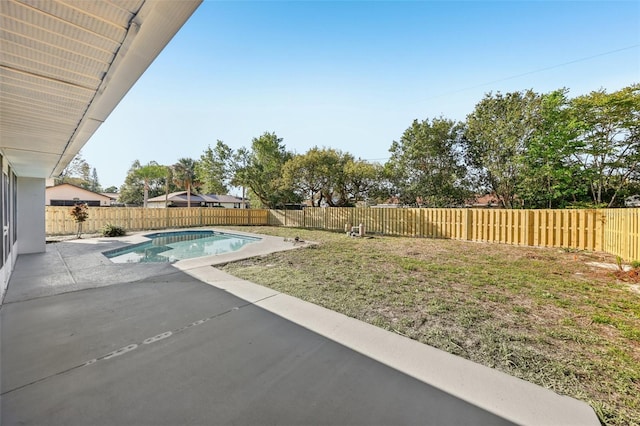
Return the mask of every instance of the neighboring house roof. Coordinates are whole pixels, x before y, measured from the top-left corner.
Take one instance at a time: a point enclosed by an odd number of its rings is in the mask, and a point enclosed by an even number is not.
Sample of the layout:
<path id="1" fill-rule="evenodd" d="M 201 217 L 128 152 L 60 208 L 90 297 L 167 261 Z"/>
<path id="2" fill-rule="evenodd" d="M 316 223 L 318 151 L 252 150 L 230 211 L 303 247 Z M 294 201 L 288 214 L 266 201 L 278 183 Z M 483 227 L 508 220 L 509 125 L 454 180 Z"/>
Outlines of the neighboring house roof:
<path id="1" fill-rule="evenodd" d="M 112 200 L 115 201 L 120 197 L 120 193 L 112 193 L 102 192 L 101 194 L 108 197 Z"/>
<path id="2" fill-rule="evenodd" d="M 249 200 L 245 199 L 244 201 L 241 197 L 238 197 L 230 195 L 222 195 L 208 194 L 205 196 L 211 198 L 214 202 L 227 203 L 237 203 L 246 202 Z"/>
<path id="3" fill-rule="evenodd" d="M 473 199 L 467 201 L 467 206 L 474 207 L 501 207 L 502 205 L 499 197 L 495 194 L 491 193 L 492 194 L 478 195 Z"/>
<path id="4" fill-rule="evenodd" d="M 202 202 L 211 203 L 242 203 L 244 199 L 229 195 L 205 194 L 197 194 L 191 193 L 191 203 L 198 203 Z M 162 195 L 148 199 L 147 202 L 165 202 L 165 200 L 176 202 L 188 202 L 187 191 L 181 191 L 179 192 L 174 192 L 167 195 L 169 196 Z M 245 203 L 248 200 L 244 200 Z"/>

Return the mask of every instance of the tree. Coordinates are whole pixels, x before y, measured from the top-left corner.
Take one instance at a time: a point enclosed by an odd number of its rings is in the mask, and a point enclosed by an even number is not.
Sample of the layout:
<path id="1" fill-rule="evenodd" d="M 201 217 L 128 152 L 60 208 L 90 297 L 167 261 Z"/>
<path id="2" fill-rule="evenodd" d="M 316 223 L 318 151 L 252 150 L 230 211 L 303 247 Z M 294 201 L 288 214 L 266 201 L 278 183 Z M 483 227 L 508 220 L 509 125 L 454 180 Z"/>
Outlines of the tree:
<path id="1" fill-rule="evenodd" d="M 309 199 L 314 206 L 320 206 L 325 203 L 331 206 L 345 205 L 348 200 L 345 183 L 345 164 L 354 157 L 349 154 L 345 154 L 335 149 L 314 147 L 305 154 L 295 156 L 285 163 L 283 170 L 282 187 L 290 188 L 303 199 Z"/>
<path id="2" fill-rule="evenodd" d="M 322 189 L 326 187 L 329 176 L 328 169 L 330 165 L 325 151 L 315 147 L 303 155 L 296 155 L 287 161 L 284 165 L 282 171 L 282 185 L 292 189 L 301 199 L 309 199 L 314 206 L 320 206 L 323 198 Z"/>
<path id="3" fill-rule="evenodd" d="M 174 183 L 187 191 L 187 195 L 188 207 L 191 207 L 191 190 L 196 178 L 195 170 L 196 166 L 196 162 L 190 158 L 181 158 L 172 166 Z"/>
<path id="4" fill-rule="evenodd" d="M 93 168 L 92 171 L 91 178 L 89 184 L 89 190 L 93 191 L 94 192 L 101 192 L 102 189 L 99 183 L 99 181 L 97 173 L 96 168 Z"/>
<path id="5" fill-rule="evenodd" d="M 274 133 L 265 132 L 261 137 L 253 138 L 250 150 L 241 150 L 237 159 L 241 161 L 235 171 L 234 183 L 250 188 L 251 192 L 259 201 L 262 205 L 268 208 L 276 208 L 287 203 L 298 202 L 300 199 L 291 188 L 282 185 L 282 174 L 284 164 L 294 155 L 287 151 L 281 139 Z"/>
<path id="6" fill-rule="evenodd" d="M 111 186 L 104 189 L 105 194 L 106 193 L 116 193 L 118 192 L 118 188 L 115 186 Z"/>
<path id="7" fill-rule="evenodd" d="M 230 185 L 242 187 L 242 199 L 245 200 L 246 196 L 246 183 L 244 179 L 249 162 L 249 158 L 250 154 L 248 149 L 244 147 L 241 147 L 232 154 L 232 159 L 230 163 Z"/>
<path id="8" fill-rule="evenodd" d="M 427 119 L 423 121 L 414 120 L 412 124 L 403 134 L 399 141 L 394 141 L 390 149 L 391 157 L 385 166 L 388 175 L 397 195 L 403 203 L 412 204 L 417 203 L 437 207 L 443 207 L 462 204 L 468 196 L 467 184 L 465 180 L 466 170 L 462 162 L 463 136 L 463 127 L 461 123 L 440 117 L 432 120 Z"/>
<path id="9" fill-rule="evenodd" d="M 326 149 L 327 173 L 327 178 L 326 183 L 322 190 L 323 197 L 328 206 L 337 207 L 352 206 L 352 201 L 347 186 L 347 181 L 346 170 L 349 164 L 355 161 L 352 154 L 333 149 Z"/>
<path id="10" fill-rule="evenodd" d="M 302 155 L 297 155 L 288 160 L 283 167 L 281 185 L 292 190 L 302 199 L 309 199 L 314 206 L 320 206 L 324 203 L 330 206 L 347 206 L 366 198 L 366 192 L 371 186 L 376 177 L 376 167 L 361 160 L 356 161 L 351 154 L 329 148 L 322 148 L 314 147 Z"/>
<path id="11" fill-rule="evenodd" d="M 81 204 L 76 204 L 71 208 L 70 213 L 74 220 L 77 224 L 77 235 L 76 233 L 77 238 L 81 238 L 82 229 L 82 225 L 86 220 L 89 217 L 88 206 L 86 203 L 79 203 Z"/>
<path id="12" fill-rule="evenodd" d="M 83 159 L 81 151 L 76 155 L 63 171 L 55 180 L 55 184 L 58 185 L 64 183 L 72 184 L 86 189 L 91 190 L 92 185 L 90 173 L 91 173 L 91 166 Z M 97 180 L 97 173 L 96 178 Z"/>
<path id="13" fill-rule="evenodd" d="M 195 167 L 196 177 L 202 186 L 201 189 L 204 193 L 215 194 L 227 194 L 228 190 L 228 185 L 231 179 L 232 171 L 233 150 L 221 141 L 219 139 L 214 148 L 208 147 L 201 156 Z"/>
<path id="14" fill-rule="evenodd" d="M 384 170 L 383 166 L 377 163 L 370 163 L 359 158 L 358 160 L 349 161 L 345 166 L 344 170 L 345 178 L 345 187 L 346 191 L 349 195 L 351 202 L 367 201 L 372 198 L 372 195 L 377 193 L 381 187 L 381 183 L 384 177 Z"/>
<path id="15" fill-rule="evenodd" d="M 539 124 L 539 108 L 541 97 L 529 89 L 525 92 L 512 92 L 504 95 L 500 93 L 494 94 L 489 93 L 476 106 L 473 112 L 467 116 L 465 136 L 467 158 L 469 166 L 477 169 L 482 184 L 486 186 L 496 194 L 505 208 L 513 208 L 516 195 L 516 190 L 518 183 L 522 177 L 522 157 L 525 151 L 528 141 Z"/>
<path id="16" fill-rule="evenodd" d="M 522 199 L 526 206 L 537 208 L 554 208 L 563 207 L 582 198 L 586 193 L 581 166 L 571 157 L 575 151 L 575 140 L 578 134 L 576 123 L 572 118 L 566 89 L 561 89 L 542 95 L 540 109 L 540 123 L 526 143 L 526 149 L 522 157 L 522 167 L 521 179 L 517 186 L 517 194 Z"/>
<path id="17" fill-rule="evenodd" d="M 146 165 L 138 168 L 133 172 L 135 176 L 143 182 L 143 205 L 146 209 L 147 205 L 147 201 L 149 197 L 150 181 L 160 179 L 166 176 L 167 172 L 165 166 L 160 165 L 153 161 L 151 161 Z"/>
<path id="18" fill-rule="evenodd" d="M 587 178 L 593 202 L 597 205 L 605 203 L 611 208 L 619 194 L 638 170 L 640 158 L 640 84 L 635 84 L 610 94 L 603 89 L 573 99 L 571 103 L 573 116 L 577 123 L 580 132 L 575 145 L 576 149 L 573 157 L 583 169 Z"/>
<path id="19" fill-rule="evenodd" d="M 135 160 L 130 167 L 124 182 L 120 189 L 120 195 L 119 200 L 126 205 L 139 205 L 143 203 L 144 199 L 144 184 L 136 174 L 137 170 L 142 167 L 139 160 Z"/>
<path id="20" fill-rule="evenodd" d="M 154 161 L 149 162 L 146 166 L 142 166 L 139 160 L 135 160 L 131 165 L 124 183 L 120 188 L 120 194 L 119 201 L 128 205 L 144 205 L 145 200 L 149 197 L 155 197 L 175 189 L 172 183 L 171 174 L 171 168 L 165 166 L 159 165 Z M 144 177 L 150 170 L 142 171 L 139 170 L 148 166 L 157 166 L 158 170 L 154 177 L 150 176 L 146 182 Z M 158 172 L 162 169 L 162 173 Z"/>

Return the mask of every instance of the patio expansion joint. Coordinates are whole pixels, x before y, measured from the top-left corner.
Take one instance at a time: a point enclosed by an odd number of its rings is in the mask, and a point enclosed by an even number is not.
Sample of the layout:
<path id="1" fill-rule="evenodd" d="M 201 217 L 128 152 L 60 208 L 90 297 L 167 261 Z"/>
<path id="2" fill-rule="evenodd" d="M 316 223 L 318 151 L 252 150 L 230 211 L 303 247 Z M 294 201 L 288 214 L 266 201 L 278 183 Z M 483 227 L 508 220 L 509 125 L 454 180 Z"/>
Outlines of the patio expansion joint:
<path id="1" fill-rule="evenodd" d="M 55 377 L 60 376 L 78 369 L 91 366 L 101 361 L 107 361 L 114 358 L 119 357 L 124 354 L 166 339 L 197 326 L 201 325 L 215 319 L 220 318 L 234 312 L 253 305 L 276 295 L 271 295 L 258 300 L 238 305 L 219 313 L 214 314 L 204 318 L 199 319 L 181 327 L 171 330 L 165 331 L 137 342 L 126 345 L 115 350 L 92 359 L 54 373 L 42 377 L 0 393 L 0 397 L 12 393 Z"/>
<path id="2" fill-rule="evenodd" d="M 41 295 L 22 299 L 7 301 L 3 301 L 2 306 L 26 302 L 35 300 L 55 297 L 63 295 L 66 295 L 88 291 L 93 291 L 108 286 L 121 286 L 132 285 L 146 282 L 150 278 L 146 277 L 132 281 L 124 282 L 116 282 L 106 285 L 95 285 L 77 289 L 72 289 L 67 291 L 63 291 L 50 294 Z M 171 271 L 154 275 L 155 278 L 166 277 L 177 274 L 179 272 Z M 74 279 L 73 283 L 78 284 L 79 282 Z M 85 269 L 91 269 L 90 267 Z"/>
<path id="3" fill-rule="evenodd" d="M 56 247 L 55 249 L 58 256 L 65 268 L 65 270 L 67 274 L 70 278 L 73 284 L 77 284 L 77 282 L 74 277 L 68 264 L 60 252 Z"/>

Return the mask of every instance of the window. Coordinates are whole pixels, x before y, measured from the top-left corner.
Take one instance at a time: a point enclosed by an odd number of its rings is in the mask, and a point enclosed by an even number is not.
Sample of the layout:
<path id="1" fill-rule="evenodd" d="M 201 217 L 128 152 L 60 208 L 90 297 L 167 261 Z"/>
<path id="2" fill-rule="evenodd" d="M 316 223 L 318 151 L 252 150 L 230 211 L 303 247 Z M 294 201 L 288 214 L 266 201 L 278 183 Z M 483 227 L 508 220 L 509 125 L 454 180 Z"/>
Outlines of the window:
<path id="1" fill-rule="evenodd" d="M 83 201 L 78 199 L 73 199 L 75 200 L 50 200 L 50 205 L 53 206 L 69 206 L 71 207 L 78 203 L 87 204 L 88 206 L 95 207 L 99 207 L 100 205 L 100 201 L 92 200 L 87 201 Z"/>
<path id="2" fill-rule="evenodd" d="M 10 223 L 11 223 L 12 239 L 12 245 L 17 241 L 17 217 L 18 219 L 17 210 L 17 178 L 16 174 L 11 171 L 11 187 L 10 187 L 12 202 L 12 215 Z"/>

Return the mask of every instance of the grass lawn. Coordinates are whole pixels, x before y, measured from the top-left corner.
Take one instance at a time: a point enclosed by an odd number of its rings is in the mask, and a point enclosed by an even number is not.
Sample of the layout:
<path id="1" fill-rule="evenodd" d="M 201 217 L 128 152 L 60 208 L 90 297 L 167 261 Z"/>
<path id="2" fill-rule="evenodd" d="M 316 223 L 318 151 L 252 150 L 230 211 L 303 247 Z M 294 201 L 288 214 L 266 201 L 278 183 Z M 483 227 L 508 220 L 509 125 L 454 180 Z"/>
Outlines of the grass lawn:
<path id="1" fill-rule="evenodd" d="M 389 330 L 589 403 L 605 425 L 640 425 L 640 293 L 636 284 L 617 279 L 612 271 L 588 265 L 588 261 L 615 263 L 615 258 L 609 255 L 558 249 L 546 249 L 445 240 L 387 237 L 351 238 L 341 233 L 270 227 L 241 227 L 242 231 L 314 241 L 318 245 L 225 265 L 222 269 L 232 274 Z"/>

